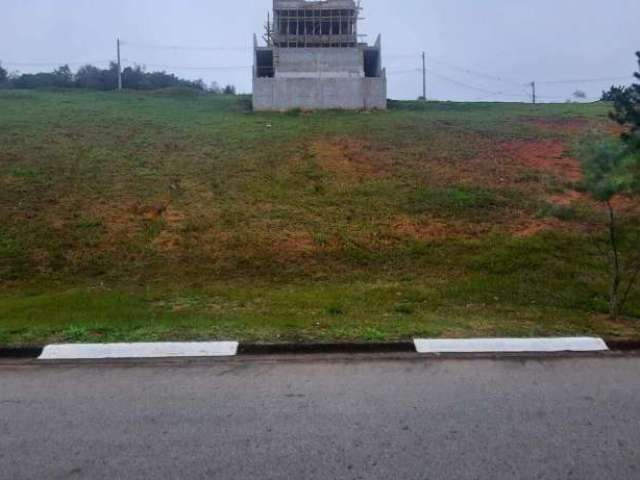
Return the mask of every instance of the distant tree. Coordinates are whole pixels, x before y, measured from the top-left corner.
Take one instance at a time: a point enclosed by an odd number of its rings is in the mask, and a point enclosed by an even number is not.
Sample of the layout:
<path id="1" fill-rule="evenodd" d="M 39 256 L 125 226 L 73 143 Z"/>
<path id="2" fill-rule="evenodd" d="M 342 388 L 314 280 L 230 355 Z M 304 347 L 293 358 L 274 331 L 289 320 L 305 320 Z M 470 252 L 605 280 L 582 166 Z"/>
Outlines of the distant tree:
<path id="1" fill-rule="evenodd" d="M 53 73 L 38 73 L 34 74 L 23 74 L 19 75 L 12 81 L 12 85 L 14 88 L 25 89 L 32 89 L 52 87 L 55 85 L 55 78 Z"/>
<path id="2" fill-rule="evenodd" d="M 273 44 L 273 32 L 274 34 L 273 25 L 271 21 L 270 14 L 268 11 L 268 14 L 267 21 L 264 27 L 265 34 L 264 32 L 263 37 L 263 39 L 267 46 L 272 46 Z"/>
<path id="3" fill-rule="evenodd" d="M 192 82 L 193 86 L 193 88 L 198 90 L 202 92 L 206 92 L 207 91 L 207 87 L 205 82 L 203 79 L 199 79 L 197 80 Z"/>
<path id="4" fill-rule="evenodd" d="M 109 69 L 104 70 L 91 65 L 86 65 L 80 68 L 75 76 L 75 84 L 78 88 L 82 88 L 94 90 L 115 90 L 118 84 L 117 79 L 117 64 L 112 62 L 109 67 Z"/>
<path id="5" fill-rule="evenodd" d="M 222 94 L 222 90 L 217 81 L 212 81 L 208 89 L 209 92 L 216 95 Z"/>
<path id="6" fill-rule="evenodd" d="M 618 97 L 625 94 L 626 86 L 611 86 L 608 91 L 603 91 L 601 98 L 601 102 L 615 102 Z"/>
<path id="7" fill-rule="evenodd" d="M 614 99 L 614 112 L 611 113 L 611 118 L 627 129 L 622 135 L 623 140 L 636 152 L 640 152 L 640 83 L 636 83 L 626 89 Z M 636 79 L 640 80 L 640 71 L 634 74 Z M 640 67 L 640 51 L 636 55 Z"/>
<path id="8" fill-rule="evenodd" d="M 225 95 L 236 95 L 236 90 L 235 86 L 231 85 L 226 85 L 228 86 L 225 86 L 222 93 Z"/>
<path id="9" fill-rule="evenodd" d="M 49 73 L 24 74 L 18 75 L 14 78 L 9 77 L 9 84 L 16 88 L 28 89 L 49 87 L 80 88 L 94 90 L 115 90 L 118 86 L 118 65 L 112 61 L 107 69 L 102 69 L 92 65 L 84 65 L 74 74 L 68 65 L 64 65 Z M 182 79 L 173 74 L 163 71 L 147 72 L 144 66 L 140 65 L 126 67 L 122 72 L 123 88 L 137 90 L 154 90 L 170 88 L 182 88 L 206 91 L 206 86 L 203 80 L 192 80 Z"/>
<path id="10" fill-rule="evenodd" d="M 576 90 L 573 94 L 574 99 L 579 100 L 585 100 L 587 97 L 587 93 L 582 90 Z"/>
<path id="11" fill-rule="evenodd" d="M 640 192 L 640 154 L 634 151 L 630 146 L 619 139 L 607 138 L 589 142 L 579 148 L 579 155 L 584 173 L 584 186 L 593 199 L 603 204 L 606 212 L 606 234 L 604 242 L 596 241 L 600 251 L 606 259 L 609 273 L 609 316 L 614 319 L 621 315 L 640 276 L 640 228 L 629 219 L 622 218 L 616 210 L 614 199 L 621 194 L 636 195 Z"/>
<path id="12" fill-rule="evenodd" d="M 143 66 L 137 65 L 133 67 L 126 67 L 122 72 L 122 80 L 123 88 L 135 90 L 148 89 L 152 89 L 152 82 L 148 78 Z M 164 88 L 167 86 L 164 85 L 158 88 Z"/>
<path id="13" fill-rule="evenodd" d="M 53 78 L 54 86 L 64 88 L 69 88 L 74 86 L 74 78 L 73 73 L 68 65 L 64 65 L 53 71 Z"/>
<path id="14" fill-rule="evenodd" d="M 18 74 L 13 78 L 10 79 L 11 86 L 15 88 L 25 89 L 46 88 L 58 87 L 59 88 L 69 88 L 74 87 L 73 74 L 69 66 L 65 65 L 60 67 L 52 72 L 43 72 L 31 74 Z"/>
<path id="15" fill-rule="evenodd" d="M 0 85 L 6 83 L 8 80 L 8 71 L 2 67 L 2 63 L 0 61 Z"/>

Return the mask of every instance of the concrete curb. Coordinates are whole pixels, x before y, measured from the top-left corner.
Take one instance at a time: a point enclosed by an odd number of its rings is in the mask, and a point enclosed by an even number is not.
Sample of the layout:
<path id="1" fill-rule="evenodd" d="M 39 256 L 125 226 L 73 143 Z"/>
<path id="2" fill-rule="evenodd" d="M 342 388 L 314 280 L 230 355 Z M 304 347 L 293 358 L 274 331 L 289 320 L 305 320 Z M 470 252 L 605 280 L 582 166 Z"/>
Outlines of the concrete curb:
<path id="1" fill-rule="evenodd" d="M 467 353 L 471 354 L 514 353 L 590 353 L 611 351 L 602 338 L 596 337 L 557 337 L 553 338 L 482 338 L 460 339 L 415 339 L 416 351 L 421 354 L 462 354 Z"/>
<path id="2" fill-rule="evenodd" d="M 375 354 L 416 353 L 414 341 L 404 342 L 370 343 L 359 342 L 339 343 L 240 343 L 237 352 L 237 356 L 266 356 L 289 355 L 336 354 Z M 0 347 L 0 359 L 36 359 L 42 355 L 46 346 L 26 346 L 22 347 Z M 640 352 L 640 338 L 633 338 L 623 339 L 604 339 L 611 352 Z M 447 356 L 450 354 L 422 354 L 422 356 Z M 507 356 L 517 356 L 518 354 L 511 353 Z"/>
<path id="3" fill-rule="evenodd" d="M 238 342 L 155 342 L 151 343 L 116 343 L 94 344 L 60 344 L 46 346 L 38 359 L 42 360 L 95 360 L 120 359 L 184 358 L 230 357 L 236 355 L 239 344 Z"/>

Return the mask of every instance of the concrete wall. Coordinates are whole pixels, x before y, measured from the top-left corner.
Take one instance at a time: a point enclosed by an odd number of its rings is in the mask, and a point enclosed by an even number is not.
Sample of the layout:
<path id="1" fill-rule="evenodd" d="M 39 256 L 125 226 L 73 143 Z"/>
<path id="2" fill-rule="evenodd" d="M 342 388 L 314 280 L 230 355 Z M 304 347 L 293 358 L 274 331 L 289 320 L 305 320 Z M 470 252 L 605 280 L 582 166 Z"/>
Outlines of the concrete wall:
<path id="1" fill-rule="evenodd" d="M 255 78 L 253 103 L 255 111 L 285 111 L 296 108 L 309 109 L 334 109 L 359 110 L 386 109 L 386 78 Z"/>
<path id="2" fill-rule="evenodd" d="M 376 109 L 386 109 L 387 99 L 387 87 L 386 72 L 377 65 L 374 70 L 379 73 L 380 77 L 365 77 L 364 47 L 355 48 L 274 48 L 274 78 L 257 77 L 254 70 L 254 88 L 253 105 L 255 111 L 284 111 L 297 108 L 313 110 L 318 109 L 371 110 Z M 380 37 L 374 47 L 367 47 L 367 51 L 381 51 Z"/>
<path id="3" fill-rule="evenodd" d="M 364 78 L 364 58 L 362 50 L 357 48 L 283 48 L 278 50 L 278 59 L 276 67 L 276 78 Z"/>
<path id="4" fill-rule="evenodd" d="M 383 76 L 379 78 L 366 78 L 362 80 L 363 84 L 363 94 L 364 110 L 386 110 L 387 106 L 387 84 L 386 73 L 383 73 Z"/>

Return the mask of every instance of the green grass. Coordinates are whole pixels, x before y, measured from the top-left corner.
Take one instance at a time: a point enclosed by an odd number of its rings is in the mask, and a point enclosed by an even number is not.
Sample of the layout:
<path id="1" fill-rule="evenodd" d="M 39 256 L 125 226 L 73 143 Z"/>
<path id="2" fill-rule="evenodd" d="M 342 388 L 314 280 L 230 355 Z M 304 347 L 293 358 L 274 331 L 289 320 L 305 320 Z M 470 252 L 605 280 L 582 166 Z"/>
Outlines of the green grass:
<path id="1" fill-rule="evenodd" d="M 449 187 L 422 187 L 412 192 L 405 206 L 406 211 L 411 214 L 419 214 L 428 212 L 441 215 L 465 218 L 475 215 L 480 216 L 489 215 L 499 208 L 507 206 L 514 203 L 504 198 L 505 192 L 496 192 L 480 187 L 463 187 L 451 186 Z"/>
<path id="2" fill-rule="evenodd" d="M 539 169 L 513 156 L 513 145 L 560 141 L 568 149 L 590 129 L 607 130 L 607 105 L 551 105 L 430 103 L 398 102 L 387 112 L 251 113 L 247 97 L 190 96 L 182 92 L 138 93 L 0 91 L 0 345 L 51 341 L 95 341 L 238 338 L 259 341 L 298 340 L 389 340 L 428 336 L 594 334 L 621 336 L 640 334 L 640 298 L 633 296 L 627 318 L 613 323 L 606 319 L 605 278 L 582 227 L 599 219 L 592 205 L 555 205 L 549 198 L 577 187 L 553 170 Z"/>

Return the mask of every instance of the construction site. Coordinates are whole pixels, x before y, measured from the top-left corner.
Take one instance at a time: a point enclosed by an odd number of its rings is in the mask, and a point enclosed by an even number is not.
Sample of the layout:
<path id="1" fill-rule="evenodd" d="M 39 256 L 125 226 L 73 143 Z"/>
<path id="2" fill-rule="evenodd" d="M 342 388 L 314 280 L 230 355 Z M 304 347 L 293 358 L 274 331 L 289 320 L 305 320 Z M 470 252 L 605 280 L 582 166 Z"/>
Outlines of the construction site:
<path id="1" fill-rule="evenodd" d="M 360 41 L 361 36 L 358 31 L 361 7 L 355 0 L 333 0 L 317 1 L 295 0 L 274 0 L 272 20 L 268 20 L 262 45 L 254 35 L 253 102 L 254 111 L 284 111 L 292 109 L 322 110 L 326 109 L 363 110 L 387 109 L 387 85 L 386 72 L 382 65 L 382 47 L 380 35 L 373 46 Z"/>

